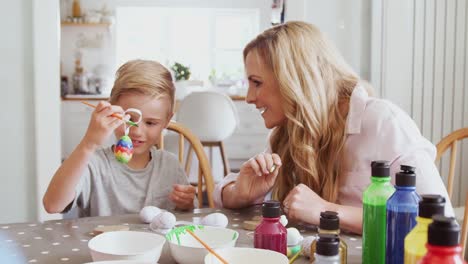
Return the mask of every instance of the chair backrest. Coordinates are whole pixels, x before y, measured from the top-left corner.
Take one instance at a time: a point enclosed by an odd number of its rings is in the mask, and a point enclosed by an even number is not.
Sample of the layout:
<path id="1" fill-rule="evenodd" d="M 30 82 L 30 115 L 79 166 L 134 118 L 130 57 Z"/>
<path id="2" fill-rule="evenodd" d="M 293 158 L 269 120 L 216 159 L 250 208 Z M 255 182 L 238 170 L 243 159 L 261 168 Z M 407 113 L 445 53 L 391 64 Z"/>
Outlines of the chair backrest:
<path id="1" fill-rule="evenodd" d="M 210 141 L 211 142 L 222 141 L 228 138 L 234 132 L 238 125 L 239 121 L 237 110 L 231 98 L 225 94 L 214 91 L 204 91 L 202 92 L 192 92 L 183 99 L 177 111 L 177 122 L 183 124 L 199 137 L 202 142 Z"/>
<path id="2" fill-rule="evenodd" d="M 450 163 L 448 179 L 447 190 L 450 198 L 452 198 L 453 184 L 456 164 L 457 144 L 458 141 L 468 137 L 468 128 L 462 128 L 451 133 L 442 139 L 437 145 L 437 154 L 436 161 L 440 160 L 443 154 L 450 148 L 451 150 Z"/>
<path id="3" fill-rule="evenodd" d="M 203 203 L 203 183 L 205 184 L 208 202 L 209 207 L 214 208 L 213 192 L 214 188 L 214 183 L 211 168 L 209 164 L 209 161 L 203 149 L 203 147 L 200 141 L 189 129 L 182 125 L 176 122 L 172 121 L 168 125 L 167 129 L 175 132 L 179 134 L 178 141 L 178 158 L 182 166 L 184 163 L 184 143 L 186 139 L 191 146 L 195 153 L 198 159 L 199 168 L 198 171 L 198 183 L 197 187 L 198 191 L 198 197 L 199 207 L 202 207 Z M 158 146 L 160 149 L 164 149 L 164 133 L 162 133 Z"/>
<path id="4" fill-rule="evenodd" d="M 180 81 L 176 81 L 175 84 L 176 89 L 175 92 L 175 96 L 177 100 L 181 100 L 192 92 L 195 91 L 203 91 L 207 89 L 208 88 L 204 87 L 204 82 L 200 80 L 184 80 Z"/>
<path id="5" fill-rule="evenodd" d="M 457 142 L 464 139 L 464 138 L 468 138 L 468 127 L 454 131 L 442 139 L 437 145 L 437 154 L 436 161 L 440 160 L 443 154 L 449 149 L 451 149 L 450 158 L 450 163 L 448 179 L 447 190 L 449 197 L 452 198 L 453 186 L 456 164 Z M 465 198 L 465 204 L 464 219 L 462 227 L 461 240 L 461 245 L 463 250 L 462 254 L 464 258 L 465 257 L 467 237 L 468 227 L 468 193 Z"/>

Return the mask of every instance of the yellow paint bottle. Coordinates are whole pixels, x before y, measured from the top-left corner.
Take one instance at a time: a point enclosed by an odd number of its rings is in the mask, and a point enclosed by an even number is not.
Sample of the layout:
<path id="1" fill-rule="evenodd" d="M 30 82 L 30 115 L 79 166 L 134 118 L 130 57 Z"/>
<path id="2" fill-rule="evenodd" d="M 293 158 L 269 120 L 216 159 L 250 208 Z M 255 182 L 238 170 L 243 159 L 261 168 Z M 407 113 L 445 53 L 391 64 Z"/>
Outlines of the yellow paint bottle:
<path id="1" fill-rule="evenodd" d="M 432 216 L 438 214 L 444 214 L 445 198 L 439 195 L 421 195 L 421 200 L 419 203 L 419 210 L 418 215 L 419 215 L 416 219 L 417 224 L 408 234 L 405 238 L 404 247 L 404 264 L 415 264 L 425 255 L 427 251 L 426 247 L 428 232 L 428 227 L 431 222 L 432 224 Z"/>

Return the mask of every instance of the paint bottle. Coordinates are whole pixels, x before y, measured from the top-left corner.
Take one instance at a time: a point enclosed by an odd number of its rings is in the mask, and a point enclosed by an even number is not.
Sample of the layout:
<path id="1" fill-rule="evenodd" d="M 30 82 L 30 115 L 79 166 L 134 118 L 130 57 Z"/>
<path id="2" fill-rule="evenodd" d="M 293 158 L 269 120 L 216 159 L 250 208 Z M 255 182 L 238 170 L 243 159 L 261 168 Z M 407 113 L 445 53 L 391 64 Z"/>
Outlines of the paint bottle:
<path id="1" fill-rule="evenodd" d="M 314 254 L 315 259 L 314 264 L 340 264 L 339 246 L 340 240 L 337 234 L 319 234 L 318 240 L 316 246 L 316 251 Z"/>
<path id="2" fill-rule="evenodd" d="M 396 191 L 390 182 L 390 166 L 388 161 L 373 161 L 371 165 L 371 183 L 363 193 L 363 231 L 362 238 L 363 242 L 362 263 L 367 264 L 381 264 L 385 263 L 386 223 L 386 204 L 389 197 Z"/>
<path id="3" fill-rule="evenodd" d="M 396 190 L 387 202 L 386 248 L 386 252 L 390 253 L 386 255 L 386 264 L 401 264 L 404 260 L 404 240 L 408 233 L 413 229 L 416 224 L 416 219 L 418 212 L 420 197 L 416 192 L 416 176 L 415 172 L 416 168 L 411 166 L 401 165 L 401 171 L 396 174 Z"/>
<path id="4" fill-rule="evenodd" d="M 329 211 L 325 211 L 320 213 L 320 222 L 319 224 L 318 235 L 323 234 L 334 234 L 339 236 L 340 232 L 339 219 L 337 212 Z M 339 248 L 340 259 L 341 263 L 346 264 L 347 262 L 347 245 L 344 240 L 340 239 Z M 310 249 L 310 259 L 312 263 L 314 260 L 314 254 L 316 251 L 316 247 L 317 239 L 312 242 Z"/>
<path id="5" fill-rule="evenodd" d="M 432 221 L 432 216 L 438 214 L 443 214 L 445 205 L 445 198 L 440 195 L 433 195 L 430 194 L 426 195 L 421 195 L 421 200 L 419 203 L 419 207 L 418 216 L 416 219 L 417 224 L 409 233 L 405 238 L 404 247 L 404 264 L 415 264 L 425 255 L 427 251 L 426 247 L 427 239 L 428 226 Z"/>
<path id="6" fill-rule="evenodd" d="M 271 200 L 263 203 L 262 208 L 262 220 L 260 224 L 256 227 L 254 234 L 254 247 L 256 248 L 273 250 L 283 254 L 287 256 L 287 231 L 285 227 L 279 222 L 281 213 L 279 201 Z"/>
<path id="7" fill-rule="evenodd" d="M 437 215 L 433 216 L 433 222 L 429 225 L 428 232 L 427 254 L 421 259 L 421 264 L 437 264 L 441 263 L 446 264 L 461 264 L 466 263 L 461 256 L 462 249 L 459 243 L 460 232 L 460 228 L 454 217 L 445 217 L 442 215 Z"/>

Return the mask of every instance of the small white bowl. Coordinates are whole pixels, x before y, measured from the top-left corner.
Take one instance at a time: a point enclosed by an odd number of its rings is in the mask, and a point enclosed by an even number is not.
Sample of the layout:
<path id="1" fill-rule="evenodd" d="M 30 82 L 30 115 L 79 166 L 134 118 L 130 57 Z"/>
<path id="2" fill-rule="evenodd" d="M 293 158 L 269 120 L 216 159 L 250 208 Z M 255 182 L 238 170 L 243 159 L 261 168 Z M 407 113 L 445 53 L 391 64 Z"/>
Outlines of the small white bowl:
<path id="1" fill-rule="evenodd" d="M 93 261 L 122 260 L 130 260 L 144 262 L 150 262 L 154 263 L 159 260 L 163 246 L 166 240 L 163 236 L 152 233 L 132 231 L 116 231 L 110 232 L 103 233 L 93 238 L 89 241 L 88 245 Z"/>
<path id="2" fill-rule="evenodd" d="M 166 235 L 171 251 L 171 253 L 176 262 L 180 264 L 202 264 L 206 255 L 208 252 L 199 242 L 188 233 L 178 234 L 179 241 L 173 232 L 171 232 Z M 195 229 L 194 232 L 200 239 L 213 249 L 231 248 L 234 247 L 239 235 L 237 231 L 230 229 L 218 227 L 204 226 L 200 229 Z"/>
<path id="3" fill-rule="evenodd" d="M 280 264 L 288 264 L 289 262 L 288 258 L 284 255 L 275 251 L 262 249 L 252 248 L 226 248 L 224 249 L 215 250 L 218 255 L 219 255 L 230 264 L 236 264 L 257 263 Z M 221 263 L 215 256 L 210 253 L 208 253 L 205 258 L 204 261 L 205 264 L 217 264 Z"/>

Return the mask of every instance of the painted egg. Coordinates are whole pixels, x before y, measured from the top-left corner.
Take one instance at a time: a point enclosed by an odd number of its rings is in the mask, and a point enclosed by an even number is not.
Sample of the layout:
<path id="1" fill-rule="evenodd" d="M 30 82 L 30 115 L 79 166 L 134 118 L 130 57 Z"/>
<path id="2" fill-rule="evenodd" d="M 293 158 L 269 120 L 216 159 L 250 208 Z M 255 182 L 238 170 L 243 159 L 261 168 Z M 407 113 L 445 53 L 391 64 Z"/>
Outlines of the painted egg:
<path id="1" fill-rule="evenodd" d="M 142 208 L 139 214 L 141 221 L 143 221 L 145 223 L 151 223 L 152 219 L 163 211 L 157 207 L 153 206 L 144 206 L 146 207 Z"/>
<path id="2" fill-rule="evenodd" d="M 132 158 L 133 152 L 133 145 L 131 140 L 129 136 L 125 135 L 120 138 L 120 139 L 117 143 L 114 149 L 114 154 L 117 160 L 122 163 L 127 164 L 130 160 Z"/>
<path id="3" fill-rule="evenodd" d="M 303 256 L 310 257 L 310 251 L 312 243 L 315 241 L 316 237 L 317 236 L 306 236 L 301 242 L 301 246 L 302 250 L 301 253 Z"/>
<path id="4" fill-rule="evenodd" d="M 174 214 L 166 211 L 159 214 L 155 217 L 153 218 L 151 222 L 150 227 L 152 230 L 165 230 L 170 229 L 174 227 L 176 222 L 176 218 Z"/>
<path id="5" fill-rule="evenodd" d="M 285 215 L 281 215 L 280 220 L 279 220 L 282 225 L 286 227 L 287 223 L 288 225 L 288 220 L 286 216 Z"/>
<path id="6" fill-rule="evenodd" d="M 219 213 L 211 213 L 213 214 L 206 215 L 206 216 L 202 218 L 201 223 L 202 225 L 218 227 L 226 227 L 228 224 L 228 219 L 225 214 Z"/>
<path id="7" fill-rule="evenodd" d="M 300 233 L 296 228 L 292 227 L 291 228 L 287 228 L 287 245 L 289 246 L 293 246 L 299 244 L 303 239 L 302 235 Z"/>

